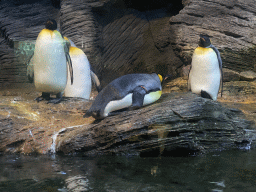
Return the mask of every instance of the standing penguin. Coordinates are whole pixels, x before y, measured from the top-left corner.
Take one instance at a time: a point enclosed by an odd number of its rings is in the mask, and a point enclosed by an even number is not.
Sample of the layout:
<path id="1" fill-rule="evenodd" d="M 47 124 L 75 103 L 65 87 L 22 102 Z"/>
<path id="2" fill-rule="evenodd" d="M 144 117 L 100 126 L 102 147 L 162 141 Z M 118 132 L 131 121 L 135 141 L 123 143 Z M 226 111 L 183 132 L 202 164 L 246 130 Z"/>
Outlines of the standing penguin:
<path id="1" fill-rule="evenodd" d="M 68 81 L 66 87 L 64 91 L 64 96 L 67 97 L 79 97 L 87 99 L 89 99 L 91 91 L 91 78 L 94 82 L 99 93 L 100 89 L 101 91 L 100 84 L 98 77 L 91 71 L 89 62 L 86 55 L 84 53 L 81 49 L 77 48 L 73 42 L 69 39 L 66 37 L 63 38 L 68 42 L 69 46 L 69 52 L 71 59 L 73 67 L 73 76 L 74 76 L 76 80 L 74 84 L 72 86 L 71 84 L 69 80 L 70 80 L 70 75 L 68 75 Z"/>
<path id="2" fill-rule="evenodd" d="M 43 99 L 50 100 L 49 102 L 55 103 L 59 103 L 61 101 L 63 93 L 67 83 L 67 62 L 70 70 L 71 84 L 73 83 L 73 70 L 71 60 L 69 54 L 69 48 L 66 42 L 62 36 L 57 30 L 57 21 L 50 19 L 45 23 L 45 28 L 39 34 L 36 41 L 35 46 L 34 54 L 31 58 L 27 73 L 29 78 L 34 80 L 36 90 L 42 92 L 42 96 L 35 99 L 39 101 Z M 56 94 L 56 99 L 50 99 L 50 94 Z"/>
<path id="3" fill-rule="evenodd" d="M 107 116 L 111 114 L 111 112 L 130 107 L 131 108 L 138 108 L 152 103 L 158 100 L 162 93 L 162 88 L 161 83 L 163 79 L 161 75 L 158 75 L 154 73 L 152 74 L 130 74 L 122 76 L 116 79 L 110 83 L 105 87 L 102 90 L 97 96 L 91 107 L 85 115 L 85 117 L 92 116 L 96 119 L 102 119 Z"/>
<path id="4" fill-rule="evenodd" d="M 195 50 L 192 57 L 191 69 L 189 74 L 188 85 L 188 90 L 200 95 L 205 98 L 208 98 L 213 100 L 217 100 L 217 96 L 220 88 L 220 82 L 222 86 L 221 93 L 222 97 L 223 84 L 222 79 L 223 81 L 222 62 L 219 51 L 212 45 L 208 35 L 204 35 L 200 34 L 199 46 Z"/>

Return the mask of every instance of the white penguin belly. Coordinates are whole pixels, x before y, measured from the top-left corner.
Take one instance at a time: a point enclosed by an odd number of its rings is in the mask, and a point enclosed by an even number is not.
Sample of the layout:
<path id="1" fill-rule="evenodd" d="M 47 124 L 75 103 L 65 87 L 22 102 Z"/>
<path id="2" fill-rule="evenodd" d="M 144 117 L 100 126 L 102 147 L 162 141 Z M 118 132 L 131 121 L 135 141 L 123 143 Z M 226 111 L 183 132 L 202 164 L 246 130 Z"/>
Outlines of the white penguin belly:
<path id="1" fill-rule="evenodd" d="M 110 101 L 106 106 L 104 110 L 104 115 L 102 116 L 107 117 L 110 112 L 119 110 L 125 108 L 130 107 L 132 104 L 132 93 L 131 93 L 127 95 L 123 98 L 124 99 L 118 100 Z"/>
<path id="2" fill-rule="evenodd" d="M 216 53 L 212 50 L 205 54 L 194 54 L 192 58 L 192 67 L 189 76 L 189 80 L 191 88 L 191 91 L 197 94 L 201 94 L 201 90 L 205 91 L 211 96 L 213 100 L 217 100 L 217 97 L 220 85 L 221 73 L 219 67 L 219 65 Z"/>
<path id="3" fill-rule="evenodd" d="M 150 104 L 156 101 L 161 97 L 162 91 L 160 90 L 161 91 L 151 92 L 150 93 L 145 95 L 143 103 L 143 106 L 146 105 Z"/>
<path id="4" fill-rule="evenodd" d="M 39 37 L 36 42 L 34 56 L 34 78 L 35 86 L 37 91 L 55 93 L 63 92 L 65 88 L 67 80 L 67 67 L 65 54 L 63 45 L 63 41 L 60 37 L 54 36 L 56 37 L 51 38 L 51 36 L 43 37 L 43 39 L 41 35 L 41 38 Z"/>
<path id="5" fill-rule="evenodd" d="M 121 100 L 117 100 L 109 102 L 105 108 L 104 113 L 104 117 L 107 117 L 110 112 L 119 110 L 125 108 L 130 107 L 132 104 L 132 93 L 131 93 L 127 95 L 122 99 Z M 143 106 L 146 105 L 150 104 L 154 102 L 160 98 L 161 96 L 162 91 L 160 90 L 161 91 L 151 92 L 149 93 L 144 96 Z"/>
<path id="6" fill-rule="evenodd" d="M 68 79 L 67 84 L 65 89 L 64 94 L 66 97 L 79 97 L 87 99 L 89 99 L 91 91 L 91 82 L 90 69 L 89 62 L 85 54 L 84 53 L 80 55 L 74 55 L 70 54 L 73 68 L 73 74 L 74 80 L 72 85 L 71 85 L 69 69 L 68 70 Z"/>

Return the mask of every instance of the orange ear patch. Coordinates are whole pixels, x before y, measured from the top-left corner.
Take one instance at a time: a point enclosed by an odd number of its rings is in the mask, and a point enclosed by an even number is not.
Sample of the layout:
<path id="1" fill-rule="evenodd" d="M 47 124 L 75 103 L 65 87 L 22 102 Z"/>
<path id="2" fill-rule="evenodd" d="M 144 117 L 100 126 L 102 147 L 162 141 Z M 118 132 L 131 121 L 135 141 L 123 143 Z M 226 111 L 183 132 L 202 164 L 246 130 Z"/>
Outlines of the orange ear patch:
<path id="1" fill-rule="evenodd" d="M 76 55 L 80 55 L 85 53 L 80 49 L 76 47 L 70 47 L 69 52 L 71 53 L 69 54 Z"/>
<path id="2" fill-rule="evenodd" d="M 160 80 L 161 83 L 163 79 L 163 78 L 159 73 L 158 76 Z"/>

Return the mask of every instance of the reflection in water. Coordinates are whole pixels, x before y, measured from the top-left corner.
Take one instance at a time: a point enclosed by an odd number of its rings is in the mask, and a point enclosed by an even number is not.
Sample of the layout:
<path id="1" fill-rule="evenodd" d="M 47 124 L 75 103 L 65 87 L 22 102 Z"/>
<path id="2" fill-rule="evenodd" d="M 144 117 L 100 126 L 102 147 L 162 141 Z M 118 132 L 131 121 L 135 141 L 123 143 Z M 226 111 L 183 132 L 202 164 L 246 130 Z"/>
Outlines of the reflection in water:
<path id="1" fill-rule="evenodd" d="M 110 156 L 91 158 L 53 155 L 55 156 L 38 156 L 6 155 L 0 157 L 0 191 L 73 191 L 114 191 L 196 191 L 254 191 L 256 179 L 256 149 L 246 151 L 236 150 L 230 151 L 216 152 L 211 154 L 195 157 L 172 157 L 150 158 L 115 156 Z"/>

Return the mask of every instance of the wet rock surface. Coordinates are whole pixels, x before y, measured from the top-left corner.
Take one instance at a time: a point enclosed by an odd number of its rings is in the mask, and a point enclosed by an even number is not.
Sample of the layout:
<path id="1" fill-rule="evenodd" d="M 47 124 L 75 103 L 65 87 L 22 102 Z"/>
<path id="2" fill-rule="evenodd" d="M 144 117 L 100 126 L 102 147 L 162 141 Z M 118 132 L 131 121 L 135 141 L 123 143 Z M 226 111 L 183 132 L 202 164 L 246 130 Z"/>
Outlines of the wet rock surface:
<path id="1" fill-rule="evenodd" d="M 6 87 L 0 90 L 0 151 L 5 152 L 39 153 L 60 152 L 68 153 L 82 152 L 86 155 L 110 153 L 132 153 L 144 155 L 168 155 L 179 149 L 185 153 L 206 152 L 211 150 L 227 148 L 253 141 L 253 132 L 248 132 L 246 128 L 254 128 L 250 121 L 244 120 L 244 114 L 248 120 L 255 121 L 256 98 L 255 65 L 254 61 L 255 53 L 255 22 L 254 13 L 256 9 L 254 1 L 186 0 L 182 1 L 183 7 L 165 1 L 155 7 L 146 8 L 141 6 L 134 1 L 102 1 L 94 0 L 83 3 L 76 1 L 54 1 L 46 0 L 23 4 L 13 0 L 7 1 L 0 1 L 0 51 L 0 58 L 2 62 L 0 66 L 0 87 Z M 95 70 L 105 85 L 112 80 L 124 74 L 138 72 L 144 72 L 170 73 L 174 78 L 177 74 L 183 76 L 168 83 L 165 88 L 163 97 L 156 103 L 138 110 L 124 112 L 97 122 L 92 118 L 83 119 L 84 112 L 89 109 L 92 101 L 88 101 L 80 99 L 67 99 L 57 106 L 44 102 L 36 103 L 33 99 L 40 95 L 31 85 L 13 87 L 15 83 L 22 83 L 27 82 L 26 67 L 28 57 L 33 51 L 33 42 L 43 27 L 43 22 L 50 17 L 57 20 L 60 31 L 85 52 Z M 218 97 L 218 102 L 209 101 L 187 92 L 187 79 L 192 53 L 197 46 L 199 33 L 206 33 L 212 36 L 211 41 L 220 51 L 222 57 L 224 69 L 224 81 L 223 98 Z M 94 91 L 92 97 L 96 97 Z"/>
<path id="2" fill-rule="evenodd" d="M 33 86 L 29 85 L 27 87 L 7 89 L 0 91 L 0 107 L 1 125 L 2 123 L 0 136 L 2 143 L 0 151 L 11 152 L 16 152 L 31 153 L 33 152 L 46 154 L 51 151 L 52 140 L 52 136 L 62 128 L 82 124 L 89 124 L 94 118 L 85 120 L 82 116 L 84 109 L 88 106 L 89 102 L 87 100 L 76 98 L 78 99 L 73 98 L 67 99 L 58 105 L 47 104 L 47 100 L 37 103 L 34 99 L 41 94 L 35 91 Z"/>
<path id="3" fill-rule="evenodd" d="M 194 94 L 186 92 L 186 80 L 181 78 L 170 82 L 165 87 L 163 96 L 155 103 L 137 110 L 123 112 L 115 116 L 108 117 L 101 121 L 95 121 L 93 117 L 83 119 L 83 115 L 89 108 L 92 102 L 78 98 L 66 99 L 58 105 L 50 104 L 44 101 L 38 103 L 32 100 L 41 94 L 34 91 L 34 87 L 30 85 L 23 87 L 5 89 L 0 91 L 0 151 L 3 152 L 39 153 L 44 154 L 52 152 L 62 152 L 66 154 L 77 152 L 81 152 L 85 155 L 112 154 L 120 153 L 123 154 L 135 154 L 143 156 L 156 156 L 161 155 L 165 156 L 178 154 L 183 155 L 209 152 L 215 150 L 230 149 L 246 142 L 250 143 L 254 141 L 255 137 L 254 128 L 254 123 L 245 119 L 253 120 L 255 116 L 255 110 L 252 105 L 256 105 L 251 97 L 251 103 L 249 103 L 250 97 L 243 96 L 244 100 L 237 100 L 236 96 L 229 96 L 224 92 L 224 97 L 217 99 L 225 104 L 223 104 L 199 97 Z M 247 104 L 248 102 L 252 108 L 248 110 Z M 96 96 L 96 92 L 93 91 L 92 98 Z M 231 97 L 234 103 L 229 102 Z"/>

